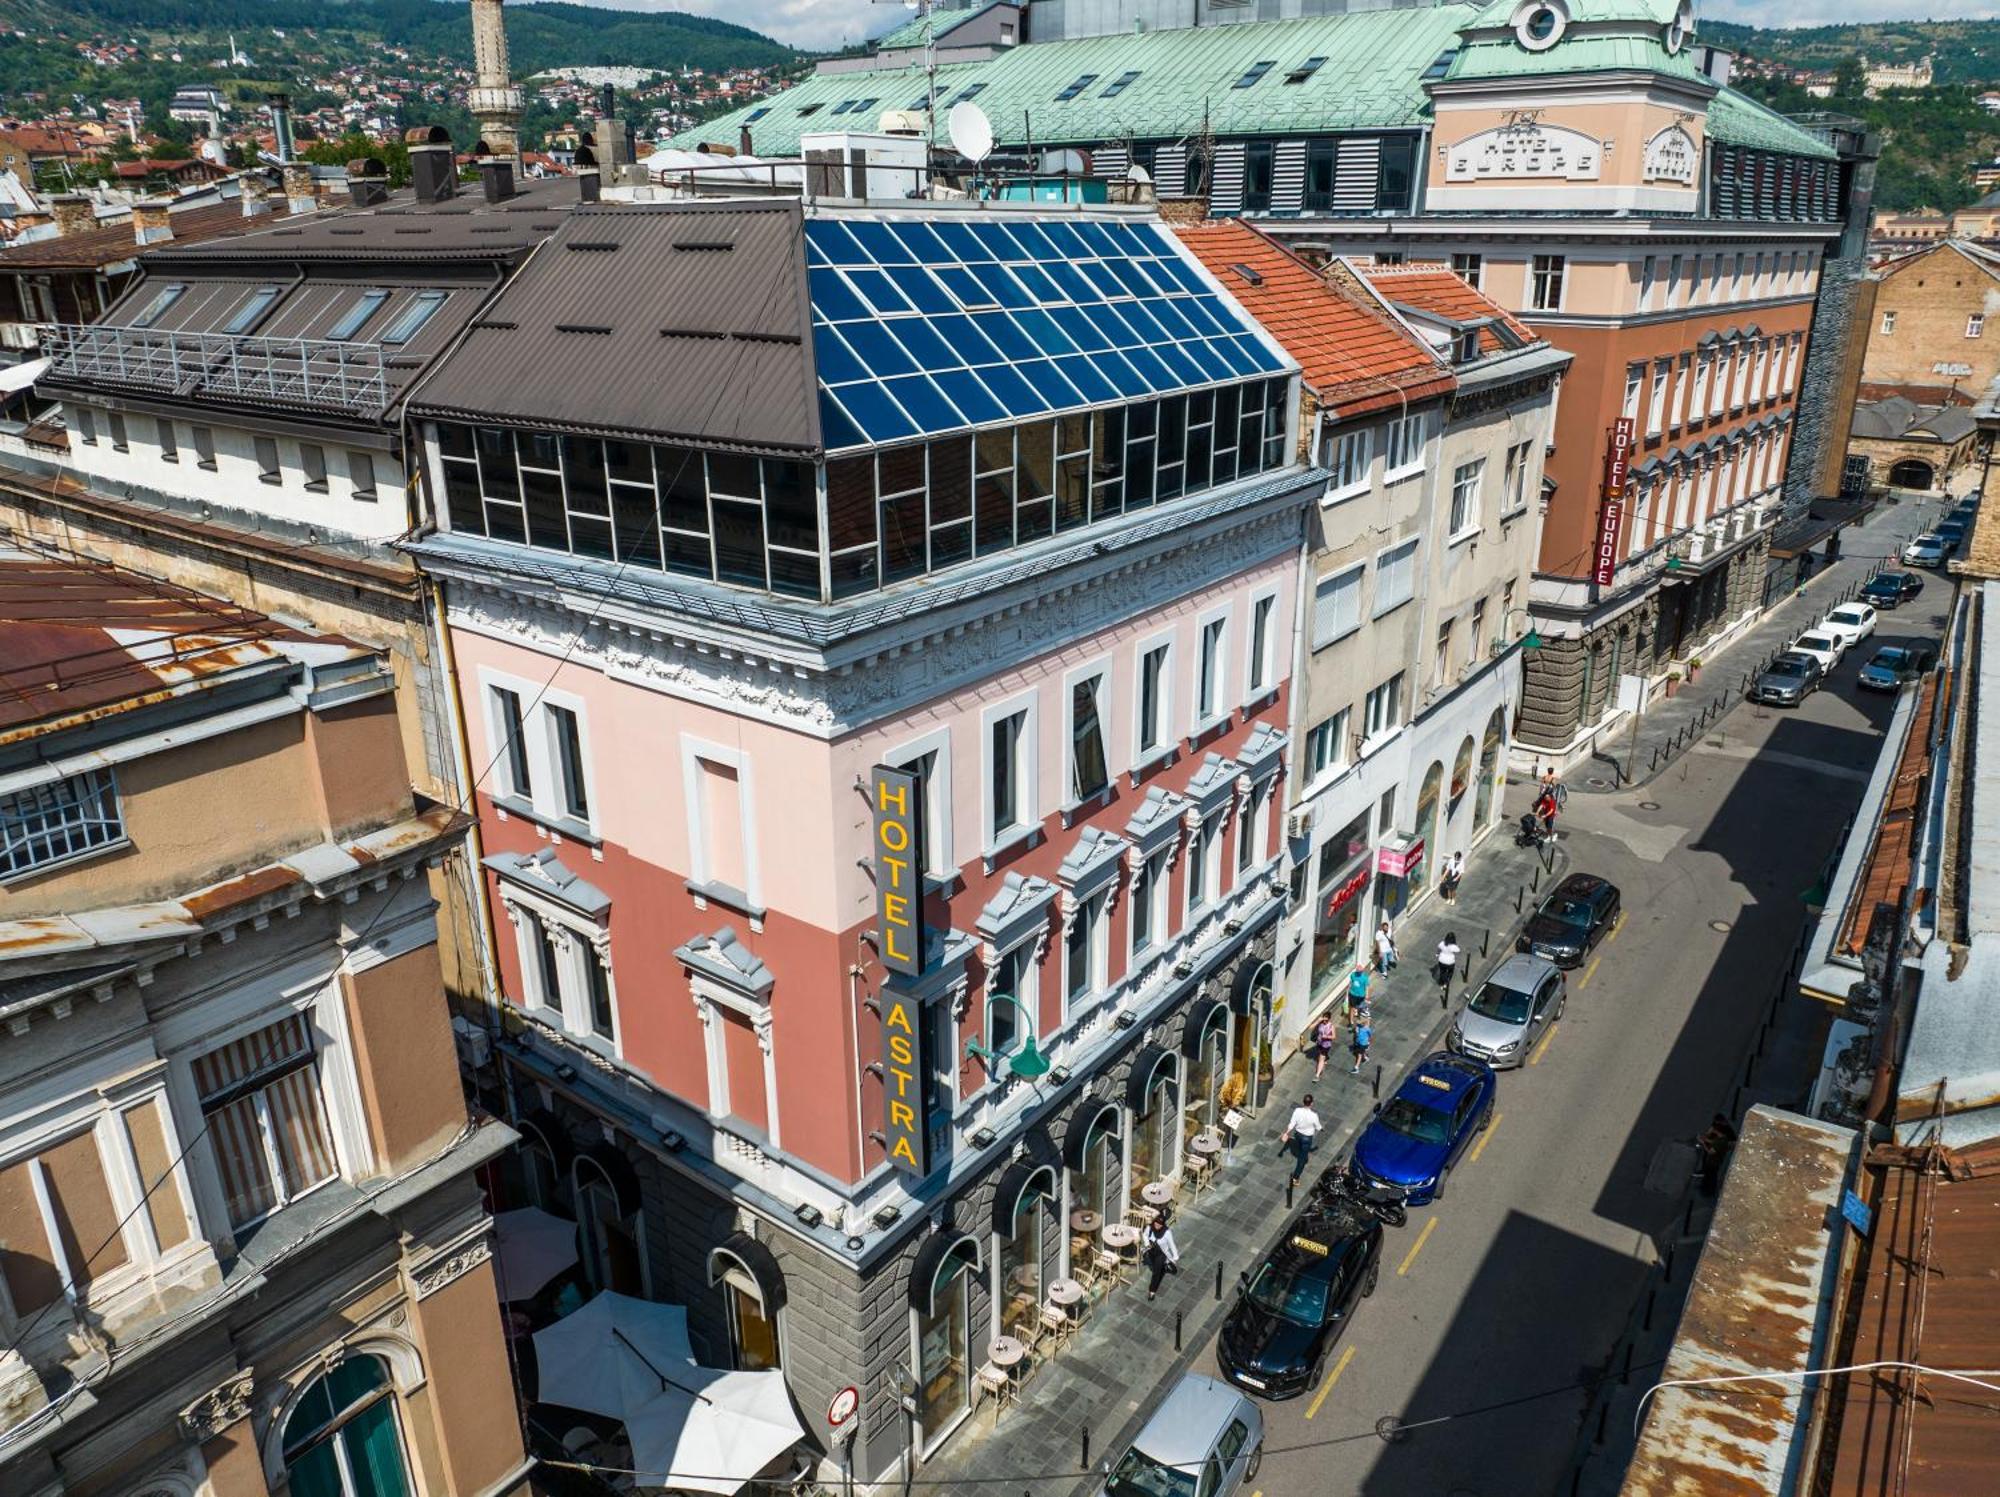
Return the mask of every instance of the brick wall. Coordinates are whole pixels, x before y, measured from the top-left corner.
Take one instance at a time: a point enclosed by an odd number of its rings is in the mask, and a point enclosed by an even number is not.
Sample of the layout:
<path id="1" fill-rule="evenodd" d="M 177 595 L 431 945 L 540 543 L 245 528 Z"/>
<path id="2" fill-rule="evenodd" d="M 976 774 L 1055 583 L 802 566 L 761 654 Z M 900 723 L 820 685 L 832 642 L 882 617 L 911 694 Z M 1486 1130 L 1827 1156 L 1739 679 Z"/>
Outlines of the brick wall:
<path id="1" fill-rule="evenodd" d="M 1864 383 L 1944 390 L 1955 382 L 1962 391 L 1982 392 L 2000 372 L 2000 281 L 1948 244 L 1923 253 L 1880 280 L 1862 374 Z M 1935 371 L 1936 363 L 1968 365 L 1972 372 L 1959 377 Z M 1968 317 L 1983 316 L 1987 324 L 1979 337 L 1966 337 Z M 1883 319 L 1894 313 L 1893 331 L 1883 332 Z"/>

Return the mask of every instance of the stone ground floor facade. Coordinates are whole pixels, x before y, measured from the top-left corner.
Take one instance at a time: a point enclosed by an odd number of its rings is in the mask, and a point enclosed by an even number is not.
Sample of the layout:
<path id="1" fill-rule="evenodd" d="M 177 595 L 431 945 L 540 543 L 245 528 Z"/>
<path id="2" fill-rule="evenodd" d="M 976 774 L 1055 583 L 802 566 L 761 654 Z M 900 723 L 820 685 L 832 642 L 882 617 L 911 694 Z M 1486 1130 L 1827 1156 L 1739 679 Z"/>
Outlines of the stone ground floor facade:
<path id="1" fill-rule="evenodd" d="M 706 1365 L 781 1368 L 805 1428 L 824 1453 L 823 1480 L 850 1473 L 863 1487 L 896 1480 L 947 1450 L 975 1404 L 974 1376 L 992 1339 L 1014 1325 L 1091 1240 L 1071 1234 L 1071 1212 L 1088 1208 L 1121 1220 L 1148 1180 L 1180 1178 L 1190 1136 L 1269 1083 L 1275 937 L 1282 901 L 1272 896 L 1165 1001 L 1133 1023 L 1087 1072 L 1058 1069 L 1032 1088 L 1002 1138 L 972 1141 L 977 1155 L 916 1191 L 919 1204 L 864 1238 L 840 1236 L 835 1223 L 730 1184 L 670 1133 L 644 1130 L 625 1107 L 606 1106 L 575 1071 L 538 1046 L 500 1045 L 500 1064 L 479 1074 L 489 1103 L 513 1116 L 525 1142 L 500 1183 L 501 1207 L 531 1204 L 577 1219 L 590 1285 L 686 1306 L 695 1356 Z M 568 1416 L 535 1404 L 539 1389 L 526 1385 L 531 1443 L 561 1438 Z M 860 1393 L 859 1413 L 838 1432 L 828 1426 L 828 1404 L 849 1385 Z"/>
<path id="2" fill-rule="evenodd" d="M 1865 462 L 1868 488 L 1877 489 L 1886 487 L 1923 492 L 1941 492 L 1957 486 L 1954 481 L 1981 459 L 1982 440 L 1976 430 L 1950 442 L 1914 436 L 1892 439 L 1848 438 L 1847 455 L 1858 471 Z"/>

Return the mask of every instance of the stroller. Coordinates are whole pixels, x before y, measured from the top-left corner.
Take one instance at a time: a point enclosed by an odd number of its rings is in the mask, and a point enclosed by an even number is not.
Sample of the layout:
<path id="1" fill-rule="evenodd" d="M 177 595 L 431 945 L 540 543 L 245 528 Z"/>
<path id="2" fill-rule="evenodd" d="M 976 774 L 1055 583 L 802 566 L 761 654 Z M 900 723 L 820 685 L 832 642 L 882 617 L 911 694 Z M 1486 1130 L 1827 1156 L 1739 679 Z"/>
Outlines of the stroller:
<path id="1" fill-rule="evenodd" d="M 1544 831 L 1541 821 L 1531 810 L 1523 813 L 1519 819 L 1516 846 L 1526 848 L 1532 847 L 1538 848 L 1550 839 L 1553 833 Z"/>

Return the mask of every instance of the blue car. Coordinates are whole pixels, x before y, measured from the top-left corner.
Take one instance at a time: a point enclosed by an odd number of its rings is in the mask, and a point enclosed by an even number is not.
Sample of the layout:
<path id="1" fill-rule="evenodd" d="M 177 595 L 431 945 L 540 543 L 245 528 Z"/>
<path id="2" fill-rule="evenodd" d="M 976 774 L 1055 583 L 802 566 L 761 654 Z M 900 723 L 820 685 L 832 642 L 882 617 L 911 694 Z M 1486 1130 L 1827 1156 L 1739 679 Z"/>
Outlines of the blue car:
<path id="1" fill-rule="evenodd" d="M 1472 1140 L 1492 1121 L 1496 1082 L 1494 1070 L 1479 1060 L 1439 1051 L 1423 1060 L 1359 1136 L 1351 1158 L 1365 1188 L 1376 1194 L 1399 1196 L 1414 1206 L 1425 1204 L 1444 1196 L 1446 1178 Z"/>

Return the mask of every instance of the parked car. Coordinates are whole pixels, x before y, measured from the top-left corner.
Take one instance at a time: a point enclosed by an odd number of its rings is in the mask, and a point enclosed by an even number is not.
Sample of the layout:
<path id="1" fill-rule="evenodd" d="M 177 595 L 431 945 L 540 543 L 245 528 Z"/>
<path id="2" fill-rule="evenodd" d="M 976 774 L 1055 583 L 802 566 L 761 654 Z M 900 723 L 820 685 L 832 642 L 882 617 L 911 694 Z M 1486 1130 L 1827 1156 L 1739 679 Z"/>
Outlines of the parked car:
<path id="1" fill-rule="evenodd" d="M 1955 519 L 1948 519 L 1941 522 L 1934 527 L 1933 533 L 1943 547 L 1947 555 L 1956 554 L 1962 544 L 1969 527 L 1966 522 Z"/>
<path id="2" fill-rule="evenodd" d="M 1922 590 L 1922 579 L 1914 573 L 1902 572 L 1882 572 L 1872 579 L 1860 590 L 1859 599 L 1879 610 L 1894 610 L 1903 602 L 1918 595 Z"/>
<path id="3" fill-rule="evenodd" d="M 1787 653 L 1779 656 L 1753 684 L 1749 693 L 1750 700 L 1781 706 L 1798 706 L 1810 692 L 1822 686 L 1824 674 L 1817 660 L 1807 655 Z"/>
<path id="4" fill-rule="evenodd" d="M 1902 557 L 1904 564 L 1935 567 L 1942 563 L 1946 555 L 1946 548 L 1942 540 L 1935 534 L 1927 534 L 1915 538 L 1904 547 Z"/>
<path id="5" fill-rule="evenodd" d="M 1886 647 L 1878 650 L 1862 668 L 1857 678 L 1857 687 L 1874 690 L 1897 691 L 1905 683 L 1917 679 L 1935 667 L 1937 656 L 1935 648 L 1926 645 Z"/>
<path id="6" fill-rule="evenodd" d="M 1843 657 L 1846 649 L 1846 641 L 1839 635 L 1821 627 L 1806 632 L 1797 637 L 1788 648 L 1788 652 L 1809 656 L 1819 663 L 1823 672 L 1830 674 Z"/>
<path id="7" fill-rule="evenodd" d="M 1401 1196 L 1409 1205 L 1421 1205 L 1443 1197 L 1446 1178 L 1474 1136 L 1491 1123 L 1496 1077 L 1484 1061 L 1437 1051 L 1421 1062 L 1364 1129 L 1354 1147 L 1351 1158 L 1360 1181 L 1370 1190 Z"/>
<path id="8" fill-rule="evenodd" d="M 1876 627 L 1877 619 L 1875 610 L 1864 602 L 1850 602 L 1836 607 L 1827 614 L 1819 626 L 1820 631 L 1835 634 L 1840 638 L 1844 649 L 1851 648 L 1870 635 Z"/>
<path id="9" fill-rule="evenodd" d="M 1615 923 L 1621 907 L 1620 890 L 1605 879 L 1586 873 L 1572 873 L 1551 891 L 1525 925 L 1517 941 L 1517 949 L 1565 967 L 1575 967 Z"/>
<path id="10" fill-rule="evenodd" d="M 1560 970 L 1546 958 L 1517 954 L 1504 960 L 1466 1002 L 1448 1032 L 1449 1049 L 1499 1069 L 1521 1067 L 1540 1035 L 1560 1017 L 1566 1003 L 1566 982 Z"/>
<path id="11" fill-rule="evenodd" d="M 1196 1492 L 1228 1497 L 1247 1490 L 1261 1463 L 1264 1435 L 1262 1414 L 1244 1394 L 1215 1379 L 1189 1372 L 1171 1390 L 1121 1457 L 1113 1463 L 1101 1492 L 1107 1497 L 1193 1497 Z"/>
<path id="12" fill-rule="evenodd" d="M 1361 1299 L 1373 1294 L 1380 1275 L 1383 1223 L 1357 1202 L 1336 1197 L 1320 1199 L 1293 1221 L 1284 1236 L 1255 1271 L 1242 1273 L 1237 1301 L 1218 1338 L 1218 1365 L 1228 1380 L 1266 1399 L 1295 1397 L 1320 1385 L 1327 1357 Z"/>

